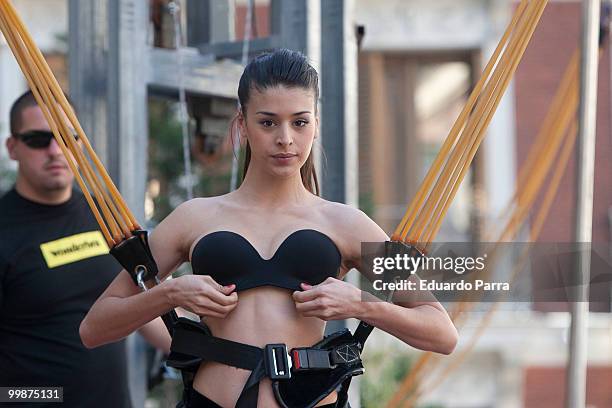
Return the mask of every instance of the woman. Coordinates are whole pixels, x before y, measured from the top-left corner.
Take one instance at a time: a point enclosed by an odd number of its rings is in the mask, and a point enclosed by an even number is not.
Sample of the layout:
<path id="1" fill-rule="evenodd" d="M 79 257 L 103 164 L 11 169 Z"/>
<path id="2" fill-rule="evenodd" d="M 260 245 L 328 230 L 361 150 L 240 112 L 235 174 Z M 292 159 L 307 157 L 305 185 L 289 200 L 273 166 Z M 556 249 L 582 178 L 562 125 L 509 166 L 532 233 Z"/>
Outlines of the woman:
<path id="1" fill-rule="evenodd" d="M 83 344 L 93 347 L 123 338 L 149 321 L 173 308 L 180 307 L 199 315 L 215 336 L 260 347 L 272 343 L 285 343 L 288 348 L 311 346 L 322 338 L 326 320 L 357 318 L 385 331 L 416 348 L 449 354 L 457 342 L 456 330 L 442 306 L 436 302 L 394 304 L 383 302 L 363 302 L 361 290 L 341 280 L 351 268 L 360 268 L 360 243 L 388 241 L 387 235 L 360 210 L 319 198 L 311 147 L 318 134 L 318 75 L 302 54 L 287 50 L 279 50 L 259 57 L 248 64 L 241 78 L 238 91 L 241 108 L 237 118 L 241 136 L 248 142 L 243 182 L 238 189 L 223 196 L 190 200 L 180 206 L 157 227 L 150 237 L 150 245 L 162 279 L 185 261 L 192 261 L 194 274 L 167 281 L 142 294 L 126 273 L 121 274 L 94 305 L 80 328 Z M 250 372 L 214 362 L 200 364 L 193 385 L 192 406 L 234 407 Z M 260 382 L 258 406 L 277 407 L 268 378 Z M 316 406 L 335 407 L 336 393 L 332 392 Z"/>

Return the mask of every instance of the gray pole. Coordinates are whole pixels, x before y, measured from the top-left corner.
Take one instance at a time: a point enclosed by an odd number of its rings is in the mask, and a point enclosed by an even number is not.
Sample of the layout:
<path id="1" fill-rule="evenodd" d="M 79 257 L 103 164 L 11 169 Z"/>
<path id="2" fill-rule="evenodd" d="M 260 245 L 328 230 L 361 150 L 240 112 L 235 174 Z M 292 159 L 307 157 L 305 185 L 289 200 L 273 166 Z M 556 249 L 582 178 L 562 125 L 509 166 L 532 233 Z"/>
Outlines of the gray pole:
<path id="1" fill-rule="evenodd" d="M 358 100 L 357 92 L 358 72 L 357 65 L 358 53 L 355 32 L 354 10 L 356 6 L 354 0 L 320 0 L 321 24 L 321 96 L 322 104 L 321 127 L 321 143 L 327 160 L 323 163 L 322 194 L 325 199 L 344 203 L 358 207 L 358 126 L 357 122 Z M 331 321 L 327 323 L 326 334 L 348 327 L 353 331 L 356 327 L 356 320 L 350 321 Z M 359 387 L 359 380 L 354 378 L 349 393 L 350 406 L 360 408 Z M 351 271 L 345 280 L 359 287 L 359 274 L 355 271 Z"/>
<path id="2" fill-rule="evenodd" d="M 581 75 L 579 122 L 579 136 L 577 156 L 577 195 L 575 237 L 577 244 L 576 280 L 574 302 L 571 303 L 571 332 L 567 381 L 566 408 L 580 408 L 585 406 L 586 400 L 587 344 L 588 331 L 589 295 L 590 243 L 592 239 L 592 224 L 596 117 L 598 62 L 598 39 L 600 15 L 600 0 L 584 0 L 583 5 Z"/>

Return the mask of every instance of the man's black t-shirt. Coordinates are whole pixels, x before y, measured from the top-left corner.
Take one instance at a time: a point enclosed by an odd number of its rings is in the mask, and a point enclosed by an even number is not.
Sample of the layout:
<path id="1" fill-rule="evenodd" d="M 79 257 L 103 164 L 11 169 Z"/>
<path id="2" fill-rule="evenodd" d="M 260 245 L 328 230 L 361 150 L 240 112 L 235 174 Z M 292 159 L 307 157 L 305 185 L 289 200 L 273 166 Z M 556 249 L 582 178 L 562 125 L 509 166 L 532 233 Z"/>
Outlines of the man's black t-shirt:
<path id="1" fill-rule="evenodd" d="M 125 343 L 119 342 L 89 350 L 82 345 L 78 332 L 80 323 L 94 302 L 119 272 L 121 266 L 108 254 L 108 247 L 82 194 L 74 190 L 70 201 L 60 205 L 42 205 L 23 198 L 13 189 L 0 199 L 0 386 L 62 386 L 64 394 L 64 406 L 77 407 L 131 407 L 127 383 Z M 59 404 L 48 404 L 53 408 Z"/>

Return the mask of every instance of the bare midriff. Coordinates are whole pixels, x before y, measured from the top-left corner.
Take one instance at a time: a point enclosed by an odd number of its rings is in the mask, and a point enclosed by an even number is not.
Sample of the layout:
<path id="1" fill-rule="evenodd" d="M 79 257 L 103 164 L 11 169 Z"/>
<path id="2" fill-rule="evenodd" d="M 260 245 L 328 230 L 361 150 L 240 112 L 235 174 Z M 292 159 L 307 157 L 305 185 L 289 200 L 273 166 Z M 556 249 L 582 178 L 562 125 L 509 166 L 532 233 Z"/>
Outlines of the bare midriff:
<path id="1" fill-rule="evenodd" d="M 317 318 L 303 317 L 298 314 L 290 290 L 268 286 L 264 286 L 243 291 L 238 293 L 238 305 L 225 319 L 209 318 L 202 319 L 211 330 L 214 336 L 238 342 L 261 347 L 271 343 L 285 343 L 288 349 L 311 346 L 323 338 L 325 322 Z M 199 368 L 194 380 L 194 389 L 223 407 L 234 407 L 251 371 L 249 371 L 214 362 L 204 362 Z M 272 392 L 271 381 L 264 377 L 259 386 L 258 407 L 279 407 Z M 323 399 L 317 406 L 336 402 L 337 396 L 335 392 Z"/>

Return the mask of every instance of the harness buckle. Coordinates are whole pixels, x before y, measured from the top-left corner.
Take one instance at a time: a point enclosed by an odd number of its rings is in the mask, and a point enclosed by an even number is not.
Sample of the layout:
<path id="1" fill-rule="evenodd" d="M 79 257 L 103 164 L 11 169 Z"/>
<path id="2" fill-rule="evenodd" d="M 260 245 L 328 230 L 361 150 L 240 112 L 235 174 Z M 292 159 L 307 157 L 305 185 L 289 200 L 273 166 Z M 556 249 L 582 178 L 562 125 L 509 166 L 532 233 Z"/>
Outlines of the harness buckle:
<path id="1" fill-rule="evenodd" d="M 287 348 L 285 344 L 267 344 L 264 349 L 264 363 L 266 372 L 271 380 L 286 379 L 291 379 L 291 372 L 292 362 L 287 351 Z"/>
<path id="2" fill-rule="evenodd" d="M 295 372 L 311 370 L 330 370 L 335 368 L 340 364 L 353 364 L 360 361 L 360 351 L 357 343 L 351 343 L 349 344 L 342 344 L 330 349 L 321 349 L 309 347 L 295 348 L 291 350 L 292 370 Z"/>
<path id="3" fill-rule="evenodd" d="M 295 348 L 291 350 L 291 355 L 293 362 L 293 371 L 296 372 L 310 370 L 328 370 L 334 368 L 334 364 L 330 360 L 330 353 L 328 350 L 324 350 L 307 347 L 303 347 L 299 348 Z"/>

